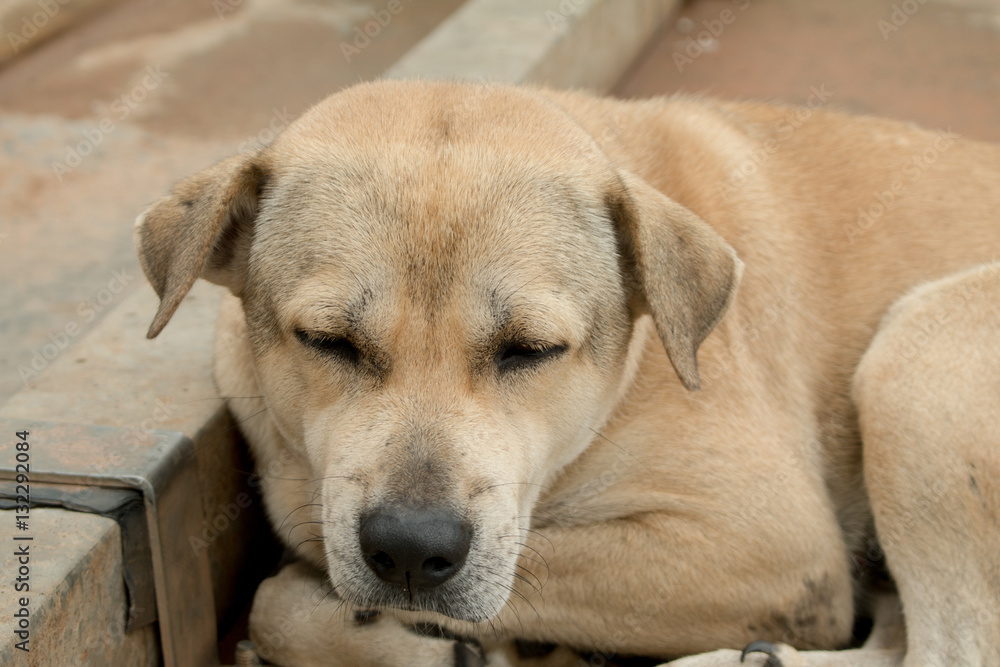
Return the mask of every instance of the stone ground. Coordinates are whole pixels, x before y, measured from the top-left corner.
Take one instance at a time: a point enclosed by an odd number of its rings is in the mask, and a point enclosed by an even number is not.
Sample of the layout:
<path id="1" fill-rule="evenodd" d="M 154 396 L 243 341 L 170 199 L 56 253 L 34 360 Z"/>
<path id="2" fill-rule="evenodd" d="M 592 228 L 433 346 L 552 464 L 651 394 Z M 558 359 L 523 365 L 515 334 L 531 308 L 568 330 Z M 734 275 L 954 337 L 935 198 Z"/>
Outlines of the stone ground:
<path id="1" fill-rule="evenodd" d="M 931 128 L 950 129 L 970 138 L 1000 142 L 1000 0 L 735 0 L 700 0 L 689 2 L 679 16 L 651 45 L 613 92 L 623 97 L 641 97 L 678 92 L 705 93 L 726 98 L 774 100 L 805 104 L 816 89 L 829 92 L 829 105 L 854 112 L 892 117 L 916 122 Z"/>

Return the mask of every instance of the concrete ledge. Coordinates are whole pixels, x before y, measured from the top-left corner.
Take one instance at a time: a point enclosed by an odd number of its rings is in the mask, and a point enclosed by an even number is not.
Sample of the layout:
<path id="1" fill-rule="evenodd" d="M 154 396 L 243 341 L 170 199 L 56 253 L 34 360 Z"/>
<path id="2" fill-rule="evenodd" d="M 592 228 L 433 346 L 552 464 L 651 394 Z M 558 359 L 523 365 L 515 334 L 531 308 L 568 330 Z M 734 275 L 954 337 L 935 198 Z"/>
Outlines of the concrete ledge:
<path id="1" fill-rule="evenodd" d="M 384 75 L 389 78 L 436 78 L 542 84 L 556 87 L 587 88 L 605 92 L 613 85 L 662 23 L 680 4 L 680 0 L 471 0 L 453 14 Z"/>
<path id="2" fill-rule="evenodd" d="M 55 421 L 118 427 L 122 437 L 108 443 L 109 455 L 145 445 L 144 432 L 151 429 L 179 431 L 195 442 L 204 519 L 200 528 L 184 538 L 192 549 L 207 549 L 218 618 L 225 616 L 246 592 L 238 585 L 239 575 L 248 567 L 246 546 L 257 536 L 266 535 L 266 523 L 259 503 L 232 506 L 236 497 L 254 498 L 246 483 L 253 463 L 237 444 L 235 426 L 212 381 L 212 337 L 222 288 L 200 281 L 159 338 L 149 342 L 144 332 L 156 308 L 157 298 L 148 284 L 135 290 L 93 330 L 55 360 L 34 382 L 0 407 L 0 418 L 9 418 L 14 424 L 32 421 Z"/>
<path id="3" fill-rule="evenodd" d="M 159 647 L 154 624 L 130 633 L 125 633 L 127 604 L 125 588 L 121 575 L 122 551 L 118 526 L 113 519 L 56 509 L 33 509 L 30 515 L 32 542 L 16 542 L 15 511 L 0 511 L 0 538 L 6 551 L 13 552 L 18 545 L 29 545 L 30 592 L 15 591 L 15 575 L 0 578 L 0 633 L 5 639 L 0 645 L 0 665 L 70 665 L 97 664 L 153 667 L 160 664 Z M 27 653 L 15 648 L 14 632 L 17 624 L 14 615 L 19 609 L 18 601 L 22 596 L 28 599 L 30 641 Z M 14 560 L 8 553 L 3 561 L 10 563 Z"/>
<path id="4" fill-rule="evenodd" d="M 3 497 L 37 506 L 47 503 L 101 514 L 117 521 L 125 560 L 119 576 L 124 578 L 130 592 L 128 629 L 141 628 L 156 620 L 165 665 L 202 665 L 218 663 L 215 607 L 207 548 L 192 549 L 188 536 L 197 534 L 203 519 L 203 504 L 199 491 L 199 468 L 193 441 L 176 431 L 150 430 L 141 433 L 105 426 L 23 421 L 11 422 L 0 419 L 0 430 L 27 440 L 18 455 L 23 461 L 20 495 L 10 482 L 18 483 L 17 469 L 11 462 L 0 465 Z M 33 523 L 26 507 L 17 527 L 26 531 Z"/>
<path id="5" fill-rule="evenodd" d="M 222 289 L 200 281 L 160 337 L 150 342 L 144 332 L 155 311 L 157 298 L 148 284 L 134 291 L 91 332 L 50 364 L 37 380 L 0 407 L 0 417 L 23 422 L 34 420 L 111 426 L 123 429 L 121 441 L 108 443 L 109 451 L 136 447 L 146 429 L 179 431 L 195 442 L 207 533 L 191 536 L 205 541 L 211 563 L 217 612 L 223 615 L 240 593 L 232 578 L 222 573 L 237 571 L 245 557 L 244 546 L 264 524 L 260 507 L 241 508 L 237 518 L 227 520 L 226 530 L 215 530 L 210 524 L 245 488 L 251 461 L 235 444 L 235 428 L 212 380 L 212 336 Z"/>

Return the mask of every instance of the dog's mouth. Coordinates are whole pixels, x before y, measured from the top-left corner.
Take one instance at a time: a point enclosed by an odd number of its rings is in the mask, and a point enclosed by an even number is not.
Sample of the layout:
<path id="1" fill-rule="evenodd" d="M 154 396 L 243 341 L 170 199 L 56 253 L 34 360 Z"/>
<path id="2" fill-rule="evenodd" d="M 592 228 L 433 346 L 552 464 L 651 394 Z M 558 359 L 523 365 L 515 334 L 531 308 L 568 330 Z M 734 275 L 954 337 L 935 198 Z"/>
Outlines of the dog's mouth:
<path id="1" fill-rule="evenodd" d="M 502 594 L 509 590 L 510 584 L 503 584 L 504 574 L 490 570 L 484 572 L 481 568 L 465 564 L 457 574 L 441 584 L 430 586 L 413 573 L 403 572 L 400 583 L 389 582 L 363 571 L 341 586 L 335 586 L 338 593 L 360 607 L 382 609 L 388 608 L 411 612 L 431 612 L 459 620 L 471 622 L 483 622 L 495 616 L 507 600 L 507 596 Z"/>
<path id="2" fill-rule="evenodd" d="M 417 612 L 432 612 L 463 621 L 480 622 L 494 617 L 507 601 L 513 583 L 519 531 L 515 528 L 510 535 L 489 537 L 481 526 L 466 520 L 448 507 L 383 506 L 361 516 L 357 521 L 355 556 L 344 559 L 336 558 L 341 551 L 335 543 L 330 550 L 330 578 L 339 595 L 363 608 L 388 608 Z"/>
<path id="3" fill-rule="evenodd" d="M 472 599 L 471 595 L 453 585 L 432 590 L 386 586 L 381 586 L 358 600 L 351 600 L 358 606 L 376 609 L 392 609 L 409 612 L 430 612 L 458 620 L 472 622 L 481 622 L 493 617 L 496 612 Z"/>

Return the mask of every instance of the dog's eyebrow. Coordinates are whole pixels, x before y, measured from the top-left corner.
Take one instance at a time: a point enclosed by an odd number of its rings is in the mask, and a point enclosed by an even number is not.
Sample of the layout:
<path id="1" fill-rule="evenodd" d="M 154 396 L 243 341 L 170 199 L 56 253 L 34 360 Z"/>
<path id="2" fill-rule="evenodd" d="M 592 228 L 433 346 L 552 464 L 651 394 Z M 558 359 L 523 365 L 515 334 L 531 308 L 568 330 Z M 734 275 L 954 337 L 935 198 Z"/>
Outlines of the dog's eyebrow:
<path id="1" fill-rule="evenodd" d="M 530 279 L 517 286 L 515 289 L 506 294 L 501 294 L 499 287 L 493 287 L 490 291 L 488 297 L 489 309 L 497 328 L 502 328 L 508 325 L 513 318 L 513 310 L 512 303 L 513 297 L 525 287 L 544 275 L 546 271 L 542 271 Z"/>
<path id="2" fill-rule="evenodd" d="M 553 319 L 544 307 L 540 308 L 528 302 L 520 303 L 516 296 L 517 291 L 504 295 L 494 288 L 487 298 L 487 308 L 490 319 L 485 329 L 480 330 L 479 348 L 485 353 L 501 343 L 515 341 L 542 344 L 564 344 L 563 337 L 553 325 Z"/>
<path id="3" fill-rule="evenodd" d="M 508 324 L 512 317 L 512 313 L 508 297 L 501 296 L 497 288 L 493 288 L 490 292 L 488 299 L 488 305 L 490 314 L 494 322 L 495 329 L 502 329 Z"/>
<path id="4" fill-rule="evenodd" d="M 388 376 L 391 366 L 389 359 L 379 341 L 376 332 L 365 315 L 372 293 L 368 291 L 348 302 L 328 301 L 315 304 L 313 314 L 304 325 L 308 333 L 339 337 L 343 337 L 360 352 L 361 357 L 367 362 L 367 367 L 377 379 L 383 380 Z"/>
<path id="5" fill-rule="evenodd" d="M 349 329 L 363 333 L 366 328 L 366 312 L 374 297 L 374 291 L 370 288 L 362 286 L 359 293 L 346 299 L 332 298 L 322 298 L 312 305 L 317 315 L 317 320 L 322 320 L 322 326 L 334 329 Z"/>
<path id="6" fill-rule="evenodd" d="M 352 299 L 343 310 L 343 317 L 349 326 L 355 330 L 363 328 L 362 324 L 364 320 L 365 312 L 367 309 L 371 293 L 368 291 L 363 293 L 359 298 Z"/>

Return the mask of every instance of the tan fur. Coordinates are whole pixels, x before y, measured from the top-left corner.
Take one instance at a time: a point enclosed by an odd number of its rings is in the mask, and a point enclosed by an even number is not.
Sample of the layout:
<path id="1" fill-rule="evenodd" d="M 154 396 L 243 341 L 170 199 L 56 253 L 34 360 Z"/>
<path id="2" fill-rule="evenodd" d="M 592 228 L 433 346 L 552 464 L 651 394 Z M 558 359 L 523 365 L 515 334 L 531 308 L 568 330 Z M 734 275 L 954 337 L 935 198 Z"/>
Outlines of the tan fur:
<path id="1" fill-rule="evenodd" d="M 223 307 L 216 364 L 220 390 L 232 400 L 262 472 L 268 512 L 282 539 L 327 575 L 338 595 L 310 613 L 269 585 L 254 604 L 254 633 L 287 664 L 363 664 L 335 659 L 358 646 L 350 611 L 384 605 L 405 623 L 428 619 L 487 644 L 492 665 L 513 664 L 510 639 L 537 640 L 588 651 L 678 657 L 771 639 L 787 665 L 901 665 L 900 642 L 843 653 L 856 611 L 856 559 L 878 531 L 899 586 L 907 622 L 906 666 L 1000 664 L 998 547 L 997 336 L 997 279 L 983 278 L 936 341 L 919 349 L 920 363 L 892 356 L 920 322 L 917 312 L 973 276 L 989 275 L 1000 248 L 1000 149 L 894 122 L 822 111 L 684 98 L 628 102 L 546 90 L 442 83 L 381 82 L 349 88 L 314 107 L 260 153 L 236 158 L 185 182 L 139 218 L 136 237 L 144 267 L 163 302 L 150 333 L 156 335 L 198 275 L 229 286 L 235 295 Z M 476 528 L 468 562 L 442 592 L 412 604 L 381 587 L 359 558 L 358 516 L 379 503 L 430 500 L 459 507 Z M 514 376 L 499 371 L 496 354 L 512 339 L 567 349 Z M 358 362 L 326 356 L 299 340 L 295 332 L 352 339 Z M 308 650 L 273 641 L 272 628 L 289 613 L 320 642 Z M 398 634 L 398 620 L 384 618 L 364 630 L 380 648 Z M 688 658 L 679 665 L 739 665 L 732 649 Z M 897 305 L 877 337 L 881 318 L 911 287 L 965 270 L 973 272 L 915 291 Z M 573 664 L 562 648 L 538 665 Z M 926 502 L 923 485 L 935 480 L 938 503 Z M 974 495 L 962 467 L 976 465 Z M 932 460 L 954 472 L 939 477 Z"/>

